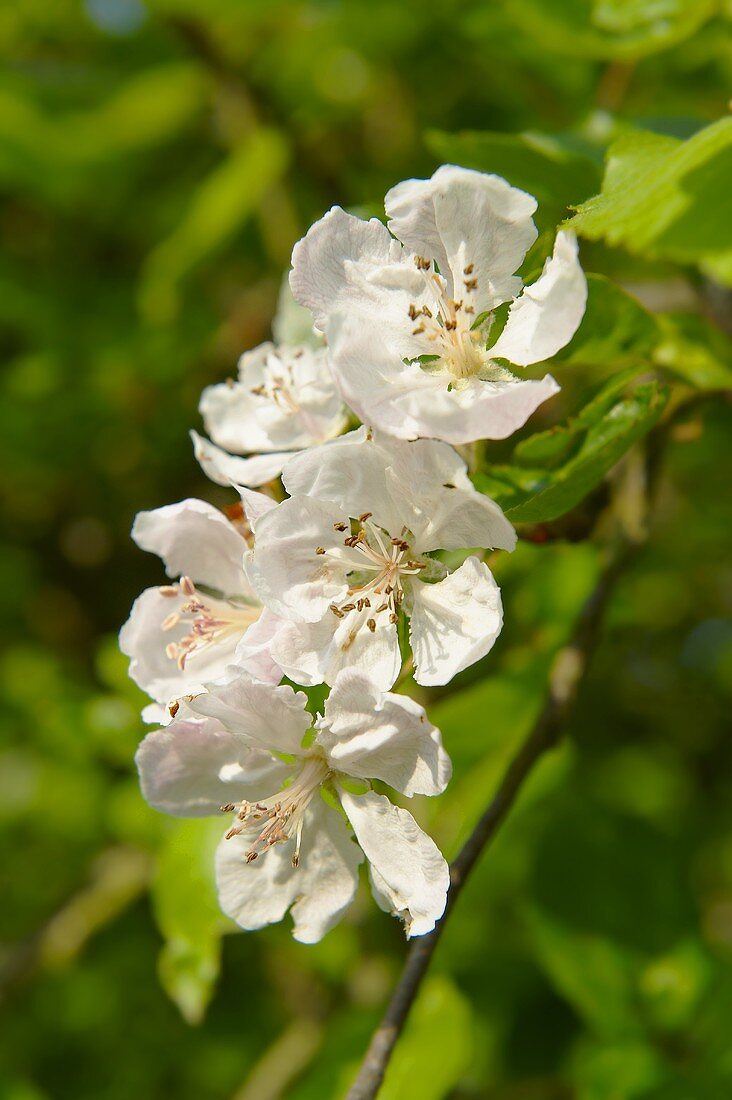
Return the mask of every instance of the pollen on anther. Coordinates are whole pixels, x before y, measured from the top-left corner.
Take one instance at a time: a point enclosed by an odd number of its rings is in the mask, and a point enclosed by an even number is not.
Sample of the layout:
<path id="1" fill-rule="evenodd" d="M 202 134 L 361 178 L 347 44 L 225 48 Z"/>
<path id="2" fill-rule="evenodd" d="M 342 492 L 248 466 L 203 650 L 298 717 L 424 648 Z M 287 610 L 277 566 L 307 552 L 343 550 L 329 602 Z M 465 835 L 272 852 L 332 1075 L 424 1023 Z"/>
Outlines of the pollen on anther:
<path id="1" fill-rule="evenodd" d="M 178 701 L 175 701 L 169 705 L 168 710 L 171 717 L 174 718 L 178 712 L 180 705 Z"/>
<path id="2" fill-rule="evenodd" d="M 343 532 L 347 530 L 348 525 L 343 522 L 337 522 L 333 524 L 334 529 L 340 532 Z"/>
<path id="3" fill-rule="evenodd" d="M 317 546 L 316 551 L 315 551 L 317 555 L 324 555 L 326 552 L 324 547 L 320 546 L 318 548 Z"/>

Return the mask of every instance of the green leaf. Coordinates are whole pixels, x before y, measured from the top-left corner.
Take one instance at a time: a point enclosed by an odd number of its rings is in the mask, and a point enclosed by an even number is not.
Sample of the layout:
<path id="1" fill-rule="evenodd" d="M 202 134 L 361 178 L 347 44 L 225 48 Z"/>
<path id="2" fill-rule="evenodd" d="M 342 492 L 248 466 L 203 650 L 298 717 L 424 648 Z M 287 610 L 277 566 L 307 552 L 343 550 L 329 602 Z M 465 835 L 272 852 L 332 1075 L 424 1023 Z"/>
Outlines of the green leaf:
<path id="1" fill-rule="evenodd" d="M 532 908 L 527 914 L 537 956 L 555 987 L 594 1030 L 607 1036 L 622 1036 L 640 1031 L 640 1022 L 635 1002 L 635 991 L 637 962 L 633 956 L 605 937 L 568 928 L 537 908 Z"/>
<path id="2" fill-rule="evenodd" d="M 633 254 L 685 263 L 707 264 L 714 275 L 732 284 L 732 188 L 728 185 L 732 172 L 732 119 L 726 118 L 706 127 L 685 142 L 648 132 L 631 132 L 618 139 L 609 149 L 601 194 L 580 205 L 576 215 L 568 224 L 579 235 L 615 246 L 623 246 Z"/>
<path id="3" fill-rule="evenodd" d="M 601 174 L 597 164 L 587 155 L 571 148 L 559 137 L 527 132 L 516 135 L 488 132 L 465 131 L 455 134 L 431 131 L 425 137 L 426 145 L 440 160 L 504 176 L 510 183 L 534 195 L 539 203 L 536 219 L 540 225 L 556 225 L 563 212 L 593 194 L 599 186 Z"/>
<path id="4" fill-rule="evenodd" d="M 175 823 L 160 852 L 151 894 L 156 921 L 166 941 L 159 960 L 159 977 L 163 987 L 189 1023 L 199 1023 L 203 1017 L 219 973 L 221 936 L 229 924 L 219 909 L 214 880 L 214 852 L 222 834 L 221 822 L 214 819 L 209 821 L 194 820 Z"/>
<path id="5" fill-rule="evenodd" d="M 657 52 L 692 35 L 717 9 L 716 0 L 554 0 L 550 5 L 542 0 L 509 0 L 507 12 L 531 37 L 539 41 L 545 50 L 578 57 L 631 60 Z"/>
<path id="6" fill-rule="evenodd" d="M 471 1010 L 469 1004 L 448 978 L 440 976 L 428 980 L 421 990 L 403 1034 L 396 1048 L 379 1095 L 382 1100 L 401 1100 L 408 1096 L 419 1097 L 419 1100 L 440 1100 L 450 1094 L 470 1064 L 473 1043 Z"/>
<path id="7" fill-rule="evenodd" d="M 711 325 L 705 318 L 694 314 L 672 314 L 658 318 L 662 338 L 653 356 L 654 362 L 700 390 L 718 390 L 732 388 L 732 341 L 720 330 Z"/>
<path id="8" fill-rule="evenodd" d="M 566 451 L 579 443 L 578 449 L 554 470 L 524 468 L 519 465 L 493 467 L 489 472 L 476 475 L 477 487 L 495 499 L 513 522 L 524 523 L 548 522 L 567 513 L 589 493 L 632 445 L 650 430 L 660 417 L 668 398 L 668 388 L 652 380 L 638 385 L 633 393 L 607 407 L 607 394 L 603 391 L 569 426 L 528 438 L 520 447 L 519 458 L 537 460 L 539 455 L 551 462 L 565 457 Z M 611 392 L 621 385 L 620 379 L 615 379 L 608 385 Z M 628 382 L 627 374 L 622 380 L 623 385 Z"/>
<path id="9" fill-rule="evenodd" d="M 649 356 L 660 336 L 658 321 L 634 297 L 623 290 L 611 280 L 600 274 L 587 274 L 588 296 L 586 311 L 579 328 L 570 343 L 554 357 L 552 362 L 598 366 L 616 366 L 632 361 L 639 361 Z"/>

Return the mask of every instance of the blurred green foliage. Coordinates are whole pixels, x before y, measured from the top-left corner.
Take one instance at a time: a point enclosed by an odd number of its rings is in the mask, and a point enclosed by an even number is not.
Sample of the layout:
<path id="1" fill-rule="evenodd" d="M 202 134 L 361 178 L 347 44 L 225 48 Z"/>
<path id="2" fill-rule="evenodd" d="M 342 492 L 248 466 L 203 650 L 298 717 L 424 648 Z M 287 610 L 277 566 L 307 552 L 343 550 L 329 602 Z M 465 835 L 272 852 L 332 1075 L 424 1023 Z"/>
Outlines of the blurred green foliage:
<path id="1" fill-rule="evenodd" d="M 0 911 L 0 1097 L 9 1100 L 220 1100 L 317 1099 L 342 1096 L 405 954 L 401 931 L 363 895 L 343 923 L 312 949 L 293 943 L 285 925 L 253 935 L 234 934 L 214 904 L 208 856 L 218 826 L 165 820 L 142 803 L 132 765 L 143 700 L 129 680 L 114 637 L 136 593 L 161 574 L 127 539 L 133 512 L 194 494 L 225 504 L 229 495 L 204 481 L 187 444 L 201 387 L 230 373 L 239 353 L 266 336 L 293 241 L 333 202 L 376 214 L 386 187 L 448 159 L 501 174 L 538 195 L 540 236 L 526 268 L 540 267 L 555 227 L 579 205 L 584 263 L 592 276 L 587 321 L 552 369 L 564 388 L 518 441 L 485 448 L 485 478 L 531 522 L 550 523 L 574 507 L 559 539 L 496 560 L 508 624 L 493 655 L 427 702 L 456 765 L 449 794 L 417 811 L 450 856 L 466 836 L 507 760 L 539 709 L 547 670 L 599 570 L 598 550 L 584 540 L 583 498 L 608 492 L 601 480 L 631 440 L 650 429 L 672 384 L 671 411 L 693 387 L 707 398 L 674 416 L 651 538 L 614 598 L 604 638 L 564 745 L 541 765 L 459 901 L 386 1080 L 385 1098 L 530 1100 L 724 1100 L 732 1094 L 732 811 L 730 807 L 732 656 L 729 460 L 729 297 L 729 121 L 723 121 L 732 67 L 726 7 L 714 0 L 451 0 L 435 6 L 411 0 L 23 0 L 0 8 L 0 259 L 2 582 L 4 637 L 0 807 L 4 903 Z"/>

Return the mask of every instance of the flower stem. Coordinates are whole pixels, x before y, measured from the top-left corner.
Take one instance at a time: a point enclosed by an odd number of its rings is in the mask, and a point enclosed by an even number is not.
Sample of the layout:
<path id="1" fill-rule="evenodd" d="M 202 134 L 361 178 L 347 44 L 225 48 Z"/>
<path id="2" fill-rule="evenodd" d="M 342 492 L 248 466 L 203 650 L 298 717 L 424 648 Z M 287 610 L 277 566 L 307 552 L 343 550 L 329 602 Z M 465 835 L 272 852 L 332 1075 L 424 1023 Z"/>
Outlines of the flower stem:
<path id="1" fill-rule="evenodd" d="M 400 978 L 381 1022 L 374 1033 L 356 1079 L 345 1100 L 370 1100 L 377 1096 L 395 1045 L 403 1029 L 440 937 L 464 884 L 477 861 L 505 818 L 525 781 L 543 754 L 555 746 L 562 735 L 599 637 L 605 609 L 616 582 L 637 549 L 637 544 L 625 541 L 615 550 L 580 613 L 569 641 L 558 653 L 552 665 L 544 705 L 530 733 L 509 765 L 492 799 L 450 868 L 451 883 L 445 913 L 432 932 L 415 940 L 410 949 Z"/>

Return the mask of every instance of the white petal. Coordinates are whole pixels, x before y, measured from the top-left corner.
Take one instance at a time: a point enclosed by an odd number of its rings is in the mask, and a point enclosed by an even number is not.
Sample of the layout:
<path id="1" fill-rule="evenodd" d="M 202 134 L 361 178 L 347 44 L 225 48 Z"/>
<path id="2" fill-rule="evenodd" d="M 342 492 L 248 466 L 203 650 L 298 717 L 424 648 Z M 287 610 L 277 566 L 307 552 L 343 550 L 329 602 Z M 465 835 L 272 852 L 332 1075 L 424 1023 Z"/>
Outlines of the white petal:
<path id="1" fill-rule="evenodd" d="M 167 708 L 158 703 L 151 703 L 144 707 L 141 713 L 142 721 L 146 724 L 158 726 L 166 726 L 171 720 L 171 716 Z"/>
<path id="2" fill-rule="evenodd" d="M 450 376 L 422 368 L 417 362 L 403 363 L 375 330 L 366 327 L 353 315 L 335 314 L 331 321 L 329 333 L 332 366 L 345 400 L 363 421 L 392 436 L 405 440 L 430 436 L 456 445 L 481 439 L 503 439 L 519 429 L 540 405 L 560 389 L 549 374 L 540 380 L 485 381 L 476 377 L 456 385 Z"/>
<path id="3" fill-rule="evenodd" d="M 241 738 L 223 728 L 216 719 L 198 719 L 173 720 L 167 727 L 148 734 L 142 742 L 135 757 L 143 796 L 155 809 L 177 816 L 201 816 L 219 813 L 222 804 L 247 800 L 253 801 L 270 795 L 280 789 L 292 767 L 275 760 L 270 753 L 253 748 Z"/>
<path id="4" fill-rule="evenodd" d="M 455 549 L 473 546 L 513 549 L 517 540 L 514 529 L 494 502 L 476 491 L 467 475 L 465 464 L 451 446 L 435 440 L 420 440 L 406 443 L 381 436 L 375 439 L 362 428 L 328 444 L 304 452 L 288 463 L 282 479 L 292 495 L 307 494 L 338 504 L 352 518 L 369 511 L 374 521 L 392 535 L 400 535 L 404 526 L 414 534 L 414 547 L 422 553 L 437 549 Z"/>
<path id="5" fill-rule="evenodd" d="M 450 760 L 442 745 L 440 731 L 429 722 L 423 708 L 407 697 L 381 691 L 364 671 L 352 669 L 339 673 L 326 703 L 324 716 L 316 721 L 318 740 L 334 769 L 364 779 L 380 779 L 408 796 L 417 794 L 436 795 L 445 789 L 451 774 Z"/>
<path id="6" fill-rule="evenodd" d="M 279 684 L 283 675 L 282 670 L 274 660 L 271 651 L 273 641 L 283 622 L 265 608 L 257 621 L 245 633 L 237 644 L 233 664 L 243 668 L 252 678 L 266 683 Z"/>
<path id="7" fill-rule="evenodd" d="M 289 461 L 283 473 L 283 483 L 292 496 L 307 495 L 336 504 L 344 516 L 356 517 L 365 512 L 370 512 L 375 523 L 393 533 L 399 533 L 406 518 L 395 509 L 387 488 L 385 468 L 390 458 L 364 427 L 360 428 L 319 447 L 309 449 Z"/>
<path id="8" fill-rule="evenodd" d="M 306 236 L 294 246 L 292 258 L 293 269 L 290 275 L 290 284 L 296 301 L 310 309 L 318 328 L 325 331 L 329 315 L 333 309 L 353 303 L 361 304 L 364 296 L 364 277 L 369 266 L 378 266 L 399 261 L 402 251 L 382 223 L 375 219 L 364 221 L 349 214 L 336 206 L 310 228 Z"/>
<path id="9" fill-rule="evenodd" d="M 449 884 L 449 870 L 446 862 L 431 838 L 423 832 L 409 812 L 392 804 L 386 797 L 370 792 L 356 796 L 340 788 L 339 796 L 360 845 L 378 877 L 378 902 L 387 902 L 391 912 L 404 920 L 408 937 L 422 935 L 430 931 L 444 912 Z"/>
<path id="10" fill-rule="evenodd" d="M 228 595 L 242 595 L 248 592 L 243 569 L 243 557 L 246 546 L 241 536 L 225 516 L 214 507 L 201 500 L 188 499 L 181 502 L 138 514 L 132 527 L 132 537 L 142 549 L 158 554 L 163 560 L 170 577 L 189 575 L 195 582 L 208 585 Z"/>
<path id="11" fill-rule="evenodd" d="M 242 356 L 238 369 L 248 368 L 246 380 L 232 381 L 207 387 L 202 393 L 199 408 L 207 431 L 216 444 L 236 453 L 273 449 L 267 434 L 259 423 L 258 412 L 262 400 L 251 391 L 265 381 L 264 371 L 267 359 L 274 346 L 270 344 L 263 344 Z"/>
<path id="12" fill-rule="evenodd" d="M 241 485 L 237 485 L 246 519 L 251 528 L 252 532 L 256 533 L 257 525 L 260 518 L 276 507 L 278 502 L 265 493 L 261 493 Z"/>
<path id="13" fill-rule="evenodd" d="M 462 566 L 437 584 L 414 583 L 413 588 L 413 605 L 410 626 L 410 634 L 416 669 L 415 678 L 418 683 L 428 686 L 446 684 L 460 671 L 483 657 L 492 647 L 500 632 L 503 620 L 500 591 L 487 566 L 474 557 L 469 557 Z"/>
<path id="14" fill-rule="evenodd" d="M 465 464 L 452 447 L 443 442 L 423 439 L 412 442 L 382 442 L 382 449 L 390 455 L 386 478 L 392 500 L 414 536 L 414 547 L 421 553 L 437 549 L 458 549 L 468 547 L 498 548 L 512 550 L 516 543 L 516 532 L 498 505 L 488 497 L 476 491 L 467 474 Z"/>
<path id="15" fill-rule="evenodd" d="M 163 596 L 158 588 L 151 588 L 144 591 L 134 604 L 128 619 L 120 632 L 119 643 L 122 652 L 131 658 L 129 672 L 132 679 L 157 702 L 164 705 L 183 695 L 200 692 L 207 681 L 218 679 L 235 660 L 237 637 L 227 638 L 215 645 L 207 646 L 192 656 L 183 670 L 179 669 L 176 660 L 167 656 L 166 647 L 169 643 L 178 643 L 190 630 L 190 623 L 180 623 L 167 630 L 163 630 L 163 624 L 170 615 L 179 611 L 189 598 L 181 595 Z"/>
<path id="16" fill-rule="evenodd" d="M 300 684 L 311 686 L 322 683 L 333 684 L 341 669 L 357 667 L 365 671 L 381 689 L 387 690 L 392 687 L 400 671 L 401 663 L 396 626 L 380 617 L 373 635 L 364 624 L 371 611 L 360 612 L 352 611 L 340 620 L 329 611 L 323 619 L 316 623 L 283 622 L 271 644 L 271 653 L 277 664 L 289 678 Z"/>
<path id="17" fill-rule="evenodd" d="M 278 616 L 303 621 L 317 621 L 323 617 L 332 601 L 339 601 L 346 595 L 347 585 L 344 567 L 327 554 L 318 554 L 317 549 L 333 547 L 342 537 L 334 530 L 334 524 L 343 520 L 343 513 L 331 504 L 303 497 L 287 499 L 260 518 L 257 525 L 255 550 L 247 563 L 247 572 L 259 598 Z"/>
<path id="18" fill-rule="evenodd" d="M 576 238 L 571 233 L 561 232 L 557 235 L 553 256 L 546 261 L 543 272 L 536 282 L 526 288 L 510 309 L 506 324 L 496 343 L 490 350 L 491 356 L 504 358 L 514 364 L 523 366 L 547 360 L 568 343 L 578 328 L 585 311 L 587 292 L 586 279 L 579 262 Z"/>
<path id="19" fill-rule="evenodd" d="M 216 869 L 220 903 L 225 913 L 244 929 L 253 930 L 282 919 L 290 906 L 295 923 L 293 935 L 303 943 L 317 942 L 340 918 L 353 899 L 358 883 L 357 868 L 362 858 L 358 848 L 351 840 L 344 822 L 337 813 L 316 796 L 306 811 L 299 866 L 293 869 L 294 840 L 274 846 L 252 863 L 247 863 L 244 856 L 251 842 L 241 836 L 221 841 L 216 856 Z"/>
<path id="20" fill-rule="evenodd" d="M 228 487 L 232 485 L 257 487 L 279 477 L 285 464 L 292 456 L 292 452 L 275 452 L 257 455 L 247 458 L 231 455 L 191 430 L 190 435 L 194 445 L 194 454 L 206 476 L 215 483 Z"/>
<path id="21" fill-rule="evenodd" d="M 188 702 L 188 710 L 193 714 L 215 718 L 231 733 L 243 738 L 253 746 L 287 754 L 302 755 L 301 741 L 311 724 L 311 719 L 305 708 L 307 700 L 303 692 L 296 693 L 287 684 L 279 687 L 254 681 L 237 670 L 232 670 L 234 676 L 229 683 L 207 684 L 207 693 L 197 696 Z"/>
<path id="22" fill-rule="evenodd" d="M 533 197 L 511 186 L 502 177 L 445 164 L 428 180 L 406 180 L 387 194 L 385 203 L 391 231 L 411 250 L 436 260 L 444 277 L 451 275 L 450 297 L 463 297 L 465 277 L 476 279 L 478 284 L 472 299 L 478 314 L 514 297 L 521 288 L 521 280 L 514 275 L 538 233 L 532 219 L 537 203 Z"/>

